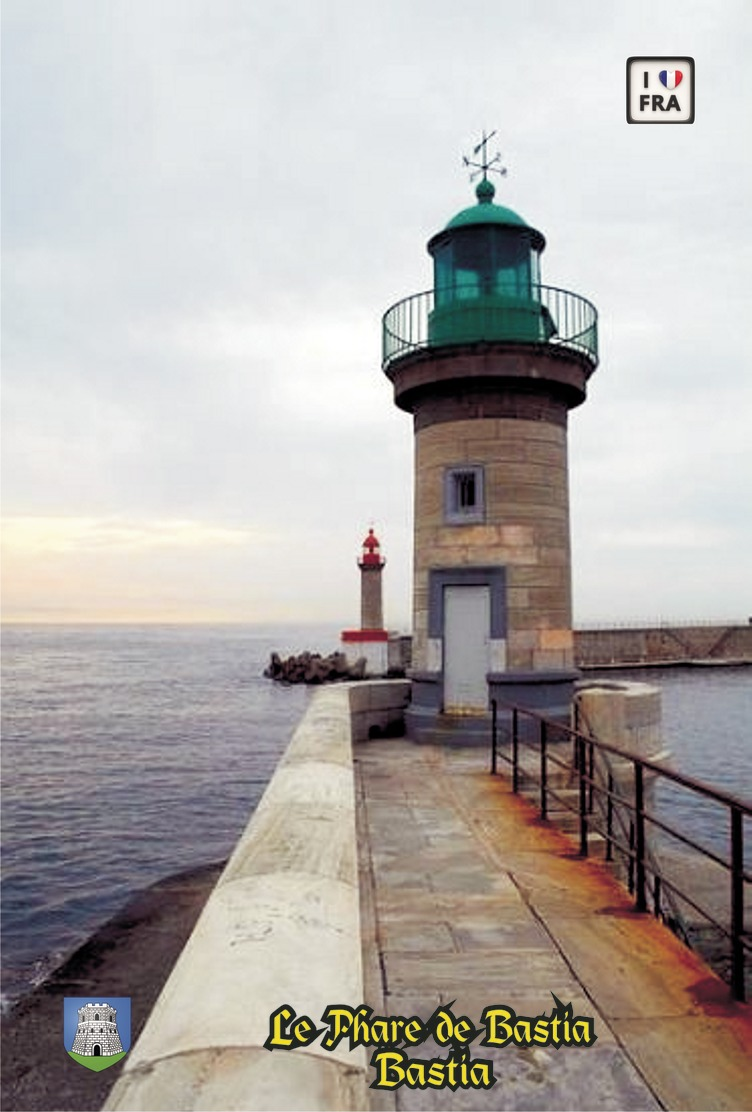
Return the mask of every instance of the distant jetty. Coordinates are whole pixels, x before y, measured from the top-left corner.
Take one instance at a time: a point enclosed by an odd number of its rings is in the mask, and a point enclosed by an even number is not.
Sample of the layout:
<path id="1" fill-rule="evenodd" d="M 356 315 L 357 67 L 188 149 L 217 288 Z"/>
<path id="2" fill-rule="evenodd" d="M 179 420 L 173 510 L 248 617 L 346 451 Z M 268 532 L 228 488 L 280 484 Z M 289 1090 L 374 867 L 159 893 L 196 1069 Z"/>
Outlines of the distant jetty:
<path id="1" fill-rule="evenodd" d="M 644 625 L 604 628 L 576 629 L 574 633 L 574 650 L 576 666 L 582 669 L 617 667 L 654 667 L 684 665 L 735 665 L 752 664 L 752 621 L 745 623 L 725 623 L 707 624 L 701 623 Z"/>
<path id="2" fill-rule="evenodd" d="M 583 670 L 615 668 L 640 668 L 686 666 L 717 666 L 752 665 L 752 622 L 706 624 L 698 623 L 578 629 L 574 631 L 575 666 Z M 264 675 L 278 682 L 294 684 L 316 684 L 363 679 L 374 674 L 363 657 L 351 662 L 343 651 L 326 655 L 308 651 L 285 658 L 273 651 Z M 389 638 L 389 666 L 384 674 L 393 677 L 404 676 L 411 665 L 411 637 L 391 634 Z"/>

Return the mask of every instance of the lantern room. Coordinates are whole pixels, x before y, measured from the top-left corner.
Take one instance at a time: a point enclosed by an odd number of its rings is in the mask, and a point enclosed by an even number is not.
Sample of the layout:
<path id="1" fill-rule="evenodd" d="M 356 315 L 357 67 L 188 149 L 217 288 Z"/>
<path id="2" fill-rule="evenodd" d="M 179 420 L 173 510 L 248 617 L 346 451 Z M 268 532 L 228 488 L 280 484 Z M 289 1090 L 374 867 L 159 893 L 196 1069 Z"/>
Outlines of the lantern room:
<path id="1" fill-rule="evenodd" d="M 358 565 L 362 568 L 381 568 L 385 565 L 386 561 L 380 554 L 380 543 L 376 537 L 373 528 L 370 528 L 368 534 L 362 544 L 362 554 L 358 561 Z"/>
<path id="2" fill-rule="evenodd" d="M 540 255 L 545 246 L 544 236 L 510 209 L 493 203 L 494 185 L 484 176 L 476 188 L 477 203 L 456 215 L 442 231 L 432 237 L 427 246 L 434 262 L 434 306 L 429 316 L 429 339 L 432 344 L 501 340 L 528 342 L 547 342 L 557 330 L 548 309 L 540 303 Z"/>

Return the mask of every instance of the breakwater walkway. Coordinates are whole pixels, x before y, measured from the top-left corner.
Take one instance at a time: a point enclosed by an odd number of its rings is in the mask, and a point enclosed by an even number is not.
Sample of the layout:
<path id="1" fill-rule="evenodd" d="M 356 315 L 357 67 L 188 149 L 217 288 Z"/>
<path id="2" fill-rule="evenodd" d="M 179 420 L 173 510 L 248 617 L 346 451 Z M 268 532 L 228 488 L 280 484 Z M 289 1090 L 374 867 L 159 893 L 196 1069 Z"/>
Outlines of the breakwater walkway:
<path id="1" fill-rule="evenodd" d="M 486 754 L 475 749 L 438 747 L 397 739 L 363 743 L 355 747 L 361 857 L 366 998 L 380 1014 L 429 1017 L 440 1004 L 451 1005 L 454 1016 L 466 1015 L 477 1025 L 485 1007 L 500 1004 L 527 1018 L 552 1013 L 552 993 L 576 1015 L 593 1017 L 598 1040 L 591 1046 L 470 1046 L 471 1058 L 491 1059 L 496 1083 L 491 1089 L 412 1090 L 403 1085 L 391 1094 L 371 1091 L 373 1107 L 407 1109 L 748 1109 L 752 1107 L 752 1008 L 730 1002 L 727 986 L 652 916 L 634 913 L 632 901 L 599 863 L 579 860 L 571 840 L 548 824 L 500 778 L 488 775 Z M 447 1057 L 447 1048 L 424 1044 L 409 1051 L 416 1058 Z"/>
<path id="2" fill-rule="evenodd" d="M 228 862 L 104 1106 L 112 1112 L 227 1110 L 529 1109 L 752 1109 L 752 1007 L 732 1002 L 728 987 L 651 915 L 634 913 L 631 900 L 601 864 L 577 858 L 575 846 L 489 771 L 485 749 L 428 745 L 395 736 L 410 694 L 408 681 L 380 681 L 324 688 L 313 696 L 279 766 Z M 406 1017 L 415 1036 L 408 1048 L 365 1045 L 333 1040 L 335 1017 L 353 1014 L 362 1006 L 377 1016 Z M 451 1082 L 449 1058 L 470 1069 L 485 1061 L 489 1088 L 370 1087 L 379 1077 L 373 1055 L 395 1075 L 403 1062 L 406 1081 L 435 1057 Z M 515 1037 L 505 1045 L 481 1045 L 491 1006 L 502 1025 L 514 1017 L 548 1017 L 550 1032 L 562 1042 L 561 1010 L 570 1004 L 572 1029 L 582 1019 L 580 1045 Z M 429 1022 L 440 1007 L 467 1022 L 467 1058 Z"/>

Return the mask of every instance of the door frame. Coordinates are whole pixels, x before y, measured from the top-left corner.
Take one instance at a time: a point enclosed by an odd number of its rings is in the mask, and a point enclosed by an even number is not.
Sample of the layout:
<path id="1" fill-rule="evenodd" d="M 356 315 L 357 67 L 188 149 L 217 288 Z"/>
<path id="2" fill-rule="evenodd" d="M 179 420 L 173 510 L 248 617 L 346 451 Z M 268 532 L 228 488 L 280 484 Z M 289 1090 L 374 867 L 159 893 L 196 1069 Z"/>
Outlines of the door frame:
<path id="1" fill-rule="evenodd" d="M 440 663 L 438 667 L 441 695 L 441 705 L 444 706 L 444 650 L 445 622 L 444 589 L 449 586 L 487 586 L 490 593 L 490 622 L 489 639 L 493 642 L 507 642 L 507 580 L 506 567 L 502 565 L 488 566 L 467 566 L 429 569 L 428 628 L 429 646 L 432 641 L 440 650 Z M 489 672 L 492 670 L 489 661 Z"/>

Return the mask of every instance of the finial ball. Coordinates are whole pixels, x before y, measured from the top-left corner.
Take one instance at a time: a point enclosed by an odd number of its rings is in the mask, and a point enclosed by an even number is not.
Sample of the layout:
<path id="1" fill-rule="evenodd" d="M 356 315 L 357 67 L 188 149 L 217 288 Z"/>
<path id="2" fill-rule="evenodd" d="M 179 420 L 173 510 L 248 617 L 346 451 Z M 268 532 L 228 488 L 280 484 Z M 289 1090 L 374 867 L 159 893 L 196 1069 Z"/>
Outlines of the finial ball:
<path id="1" fill-rule="evenodd" d="M 495 188 L 492 182 L 488 179 L 484 177 L 478 184 L 475 192 L 479 203 L 492 203 L 495 193 Z"/>

